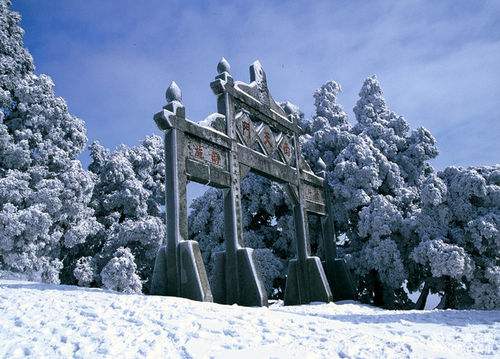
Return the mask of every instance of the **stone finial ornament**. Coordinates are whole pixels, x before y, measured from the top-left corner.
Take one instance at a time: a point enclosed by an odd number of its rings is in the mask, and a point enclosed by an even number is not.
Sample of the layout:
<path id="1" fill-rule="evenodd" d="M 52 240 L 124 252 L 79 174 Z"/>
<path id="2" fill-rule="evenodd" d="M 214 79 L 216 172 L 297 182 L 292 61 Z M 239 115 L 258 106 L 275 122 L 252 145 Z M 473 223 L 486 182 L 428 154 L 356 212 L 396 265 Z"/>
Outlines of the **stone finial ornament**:
<path id="1" fill-rule="evenodd" d="M 288 119 L 297 125 L 300 117 L 300 112 L 299 107 L 288 101 L 287 100 L 283 109 Z"/>
<path id="2" fill-rule="evenodd" d="M 257 60 L 252 63 L 251 68 L 250 75 L 251 81 L 256 81 L 257 83 L 261 83 L 267 87 L 267 77 L 262 65 L 259 60 Z"/>
<path id="3" fill-rule="evenodd" d="M 230 65 L 228 61 L 223 57 L 222 57 L 217 66 L 217 71 L 220 75 L 221 74 L 225 72 L 230 73 Z"/>
<path id="4" fill-rule="evenodd" d="M 294 106 L 291 102 L 287 101 L 286 102 L 284 109 L 286 114 L 289 115 L 294 113 Z"/>
<path id="5" fill-rule="evenodd" d="M 327 166 L 326 165 L 324 161 L 323 161 L 321 157 L 319 157 L 316 163 L 317 169 L 318 167 L 318 172 L 321 172 L 319 173 L 326 171 Z"/>
<path id="6" fill-rule="evenodd" d="M 166 91 L 166 98 L 167 102 L 171 102 L 175 101 L 182 102 L 182 93 L 179 87 L 175 82 L 176 81 L 172 81 Z"/>
<path id="7" fill-rule="evenodd" d="M 271 101 L 269 91 L 267 84 L 267 79 L 266 74 L 259 60 L 255 60 L 250 68 L 250 77 L 251 81 L 256 83 L 257 89 L 257 96 L 259 101 L 265 105 L 269 105 Z"/>

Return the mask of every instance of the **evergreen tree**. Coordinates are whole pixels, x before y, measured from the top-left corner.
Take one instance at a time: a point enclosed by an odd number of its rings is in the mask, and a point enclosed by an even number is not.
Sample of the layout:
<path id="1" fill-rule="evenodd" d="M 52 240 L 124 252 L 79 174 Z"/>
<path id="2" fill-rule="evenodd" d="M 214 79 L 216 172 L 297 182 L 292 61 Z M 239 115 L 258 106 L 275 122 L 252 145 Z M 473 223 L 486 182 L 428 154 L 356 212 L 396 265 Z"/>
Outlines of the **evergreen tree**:
<path id="1" fill-rule="evenodd" d="M 352 141 L 354 136 L 350 131 L 351 127 L 348 121 L 348 117 L 341 105 L 337 103 L 337 97 L 341 90 L 341 86 L 333 80 L 326 83 L 314 92 L 316 113 L 311 119 L 302 125 L 304 132 L 302 150 L 306 158 L 311 165 L 313 170 L 318 171 L 322 169 L 315 167 L 320 157 L 327 165 L 327 170 L 331 170 L 334 161 L 338 154 Z"/>
<path id="2" fill-rule="evenodd" d="M 36 75 L 32 57 L 23 46 L 23 30 L 19 27 L 20 15 L 10 10 L 11 3 L 7 0 L 0 0 L 0 268 L 24 272 L 47 281 L 59 282 L 59 273 L 75 246 L 82 243 L 99 228 L 92 211 L 88 206 L 93 188 L 92 178 L 82 167 L 77 157 L 85 146 L 86 134 L 83 121 L 70 114 L 64 100 L 54 95 L 54 84 L 47 75 Z"/>
<path id="3" fill-rule="evenodd" d="M 111 259 L 102 270 L 100 274 L 104 287 L 108 289 L 128 293 L 141 293 L 142 285 L 140 278 L 136 272 L 137 266 L 134 260 L 134 257 L 129 248 L 119 247 L 116 251 Z"/>
<path id="4" fill-rule="evenodd" d="M 375 76 L 366 79 L 360 92 L 360 97 L 354 109 L 356 124 L 350 129 L 343 122 L 339 124 L 349 132 L 344 135 L 346 145 L 335 151 L 338 155 L 332 161 L 327 156 L 327 178 L 333 194 L 333 207 L 336 214 L 337 229 L 347 235 L 348 240 L 347 247 L 349 263 L 358 280 L 358 293 L 361 299 L 384 307 L 406 306 L 409 302 L 402 288 L 403 283 L 407 280 L 416 288 L 420 284 L 418 275 L 414 270 L 414 263 L 410 258 L 410 252 L 416 244 L 415 239 L 410 237 L 411 219 L 419 207 L 420 186 L 433 170 L 427 162 L 437 155 L 434 138 L 428 131 L 422 128 L 411 131 L 407 122 L 388 108 L 378 81 Z M 342 141 L 335 141 L 337 147 Z M 313 146 L 319 148 L 321 144 Z"/>
<path id="5" fill-rule="evenodd" d="M 425 277 L 426 290 L 425 295 L 430 291 L 442 294 L 441 308 L 462 308 L 472 306 L 483 309 L 494 309 L 500 307 L 500 268 L 499 264 L 500 242 L 500 165 L 464 168 L 458 167 L 450 167 L 427 179 L 422 191 L 422 209 L 415 218 L 415 226 L 420 243 L 412 252 L 413 259 L 421 265 L 420 269 Z"/>
<path id="6" fill-rule="evenodd" d="M 342 107 L 337 101 L 337 97 L 341 91 L 341 86 L 334 81 L 329 81 L 316 90 L 313 95 L 315 102 L 315 115 L 302 125 L 305 133 L 302 137 L 302 151 L 314 173 L 323 169 L 317 167 L 318 160 L 321 159 L 326 165 L 327 174 L 334 169 L 334 162 L 337 157 L 350 143 L 354 141 L 356 136 L 352 132 L 351 126 L 348 121 L 348 117 Z M 347 231 L 349 222 L 345 211 L 334 202 L 333 206 L 335 214 L 335 227 L 337 236 Z M 317 225 L 312 228 L 320 228 Z"/>
<path id="7" fill-rule="evenodd" d="M 357 123 L 351 127 L 345 113 L 336 100 L 341 87 L 334 82 L 328 82 L 315 92 L 316 114 L 307 125 L 308 135 L 303 146 L 304 154 L 314 169 L 319 157 L 325 162 L 328 182 L 331 188 L 337 235 L 346 233 L 347 239 L 343 248 L 350 265 L 356 275 L 360 299 L 377 305 L 389 307 L 408 305 L 408 301 L 401 285 L 413 275 L 413 261 L 409 260 L 409 252 L 414 246 L 409 237 L 408 222 L 419 205 L 419 187 L 432 170 L 427 161 L 437 155 L 434 139 L 427 130 L 421 128 L 410 132 L 407 122 L 388 108 L 379 83 L 374 76 L 366 79 L 360 92 L 360 98 L 354 108 Z"/>
<path id="8" fill-rule="evenodd" d="M 98 285 L 103 284 L 108 287 L 110 279 L 106 285 L 102 276 L 103 268 L 115 260 L 115 252 L 122 246 L 133 255 L 126 260 L 134 262 L 136 270 L 123 272 L 134 276 L 130 280 L 135 282 L 135 274 L 148 285 L 143 289 L 147 292 L 156 254 L 164 238 L 164 179 L 165 173 L 162 140 L 157 136 L 150 136 L 145 138 L 139 146 L 130 148 L 123 145 L 114 151 L 109 151 L 96 141 L 90 146 L 91 158 L 89 169 L 95 177 L 95 185 L 91 202 L 101 229 L 84 246 L 80 246 L 77 254 L 73 259 L 73 274 L 80 285 Z M 123 288 L 119 284 L 116 288 Z"/>

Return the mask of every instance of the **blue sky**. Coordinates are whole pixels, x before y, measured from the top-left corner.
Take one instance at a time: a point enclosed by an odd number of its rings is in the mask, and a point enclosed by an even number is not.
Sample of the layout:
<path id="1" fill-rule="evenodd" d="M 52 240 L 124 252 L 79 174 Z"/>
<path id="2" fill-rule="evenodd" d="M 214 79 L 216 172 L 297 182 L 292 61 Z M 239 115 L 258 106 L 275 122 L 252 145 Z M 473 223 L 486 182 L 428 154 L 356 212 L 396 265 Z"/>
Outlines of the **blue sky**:
<path id="1" fill-rule="evenodd" d="M 57 94 L 66 99 L 72 112 L 86 121 L 89 140 L 96 139 L 111 147 L 124 143 L 134 145 L 147 134 L 157 133 L 151 116 L 164 105 L 164 92 L 170 81 L 175 80 L 182 89 L 188 116 L 197 122 L 215 110 L 215 99 L 208 85 L 216 74 L 216 64 L 222 55 L 230 61 L 234 78 L 248 81 L 248 64 L 259 58 L 266 70 L 270 88 L 275 98 L 295 102 L 309 117 L 313 110 L 312 92 L 326 81 L 337 80 L 344 88 L 339 100 L 353 121 L 352 111 L 364 78 L 377 73 L 391 109 L 404 116 L 413 127 L 424 126 L 437 138 L 441 156 L 433 164 L 440 169 L 448 165 L 476 165 L 500 163 L 500 49 L 500 1 L 396 1 L 392 2 L 342 1 L 246 1 L 241 3 L 224 1 L 183 1 L 13 0 L 13 7 L 22 14 L 26 45 L 34 57 L 38 72 L 48 74 L 54 79 Z"/>

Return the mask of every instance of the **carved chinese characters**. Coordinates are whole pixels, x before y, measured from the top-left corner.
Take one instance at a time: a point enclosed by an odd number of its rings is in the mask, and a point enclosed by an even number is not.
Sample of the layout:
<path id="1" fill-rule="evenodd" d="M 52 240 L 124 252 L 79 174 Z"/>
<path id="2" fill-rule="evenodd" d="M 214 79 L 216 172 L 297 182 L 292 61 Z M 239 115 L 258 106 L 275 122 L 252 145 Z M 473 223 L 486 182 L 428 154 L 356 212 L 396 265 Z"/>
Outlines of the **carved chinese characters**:
<path id="1" fill-rule="evenodd" d="M 223 169 L 227 169 L 227 154 L 221 149 L 214 145 L 204 141 L 195 138 L 195 137 L 187 136 L 188 157 L 193 160 L 207 164 Z"/>
<path id="2" fill-rule="evenodd" d="M 282 138 L 281 138 L 278 146 L 281 153 L 286 163 L 290 165 L 292 162 L 294 156 L 293 151 L 293 150 L 290 139 L 286 136 L 282 136 Z"/>
<path id="3" fill-rule="evenodd" d="M 251 146 L 256 136 L 256 132 L 253 124 L 248 113 L 241 110 L 235 117 L 238 131 L 243 141 L 246 146 Z"/>
<path id="4" fill-rule="evenodd" d="M 304 199 L 307 201 L 320 204 L 325 203 L 325 198 L 323 189 L 319 187 L 308 185 L 310 184 L 304 183 L 303 182 L 303 187 Z"/>
<path id="5" fill-rule="evenodd" d="M 266 151 L 268 155 L 272 155 L 274 152 L 276 148 L 276 142 L 275 137 L 272 131 L 268 125 L 264 124 L 260 128 L 259 132 L 259 136 L 262 144 Z"/>

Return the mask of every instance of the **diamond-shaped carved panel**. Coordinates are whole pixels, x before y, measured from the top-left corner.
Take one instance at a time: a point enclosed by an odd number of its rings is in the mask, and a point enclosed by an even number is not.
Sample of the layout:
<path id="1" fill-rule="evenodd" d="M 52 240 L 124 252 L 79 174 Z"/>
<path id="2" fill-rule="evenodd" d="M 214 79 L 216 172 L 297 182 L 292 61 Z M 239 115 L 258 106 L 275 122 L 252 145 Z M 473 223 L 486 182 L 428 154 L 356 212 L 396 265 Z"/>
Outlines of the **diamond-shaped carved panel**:
<path id="1" fill-rule="evenodd" d="M 276 149 L 276 142 L 275 137 L 268 125 L 263 124 L 260 129 L 259 133 L 259 137 L 268 155 L 272 155 Z"/>
<path id="2" fill-rule="evenodd" d="M 241 112 L 236 115 L 236 122 L 239 133 L 245 145 L 250 146 L 253 142 L 256 136 L 256 131 L 248 113 L 244 112 Z"/>
<path id="3" fill-rule="evenodd" d="M 293 148 L 290 140 L 287 136 L 283 136 L 279 143 L 278 147 L 281 153 L 287 164 L 291 163 L 293 159 Z"/>

